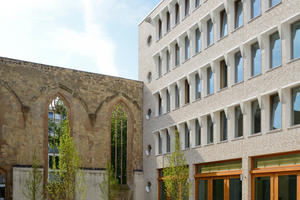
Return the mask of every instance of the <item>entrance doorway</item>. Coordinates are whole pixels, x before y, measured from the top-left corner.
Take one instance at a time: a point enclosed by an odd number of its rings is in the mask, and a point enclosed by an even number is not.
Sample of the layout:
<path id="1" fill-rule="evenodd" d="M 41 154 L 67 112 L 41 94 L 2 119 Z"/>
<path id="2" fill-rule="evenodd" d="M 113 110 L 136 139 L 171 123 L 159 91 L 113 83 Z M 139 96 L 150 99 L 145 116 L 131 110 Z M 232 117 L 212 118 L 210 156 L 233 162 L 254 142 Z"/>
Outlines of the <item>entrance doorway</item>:
<path id="1" fill-rule="evenodd" d="M 1 197 L 5 199 L 5 180 L 2 174 L 0 172 L 0 200 L 1 198 Z"/>

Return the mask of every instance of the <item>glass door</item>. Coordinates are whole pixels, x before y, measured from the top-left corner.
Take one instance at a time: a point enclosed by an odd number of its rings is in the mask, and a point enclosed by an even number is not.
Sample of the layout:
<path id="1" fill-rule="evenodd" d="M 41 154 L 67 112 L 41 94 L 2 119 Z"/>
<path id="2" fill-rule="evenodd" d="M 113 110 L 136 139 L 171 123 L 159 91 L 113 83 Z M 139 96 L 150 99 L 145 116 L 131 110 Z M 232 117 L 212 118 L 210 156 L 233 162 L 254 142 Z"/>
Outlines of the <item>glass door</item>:
<path id="1" fill-rule="evenodd" d="M 276 173 L 275 176 L 275 200 L 297 200 L 297 194 L 299 197 L 299 184 L 296 182 L 299 181 L 299 173 L 295 172 L 296 173 L 292 173 L 288 172 L 290 173 Z M 298 192 L 297 190 L 298 188 Z"/>

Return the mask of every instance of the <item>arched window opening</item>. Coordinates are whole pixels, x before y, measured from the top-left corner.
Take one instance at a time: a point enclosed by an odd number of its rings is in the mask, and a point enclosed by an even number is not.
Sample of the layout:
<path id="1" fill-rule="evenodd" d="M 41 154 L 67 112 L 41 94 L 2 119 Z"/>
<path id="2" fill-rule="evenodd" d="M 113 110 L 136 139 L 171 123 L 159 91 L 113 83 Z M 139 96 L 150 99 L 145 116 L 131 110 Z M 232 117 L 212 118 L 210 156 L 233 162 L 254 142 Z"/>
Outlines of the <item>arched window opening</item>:
<path id="1" fill-rule="evenodd" d="M 122 105 L 118 105 L 112 113 L 111 122 L 111 163 L 113 168 L 115 172 L 115 176 L 118 181 L 119 184 L 123 185 L 127 184 L 127 130 L 127 115 Z"/>
<path id="2" fill-rule="evenodd" d="M 64 123 L 67 118 L 67 110 L 62 100 L 57 97 L 51 102 L 49 106 L 48 117 L 48 182 L 52 182 L 53 178 L 53 163 L 55 162 L 56 169 L 58 169 L 59 155 L 59 151 L 58 149 L 60 141 L 60 138 L 62 134 L 62 128 Z"/>
<path id="3" fill-rule="evenodd" d="M 0 172 L 0 198 L 4 198 L 5 200 L 5 180 L 2 174 Z"/>

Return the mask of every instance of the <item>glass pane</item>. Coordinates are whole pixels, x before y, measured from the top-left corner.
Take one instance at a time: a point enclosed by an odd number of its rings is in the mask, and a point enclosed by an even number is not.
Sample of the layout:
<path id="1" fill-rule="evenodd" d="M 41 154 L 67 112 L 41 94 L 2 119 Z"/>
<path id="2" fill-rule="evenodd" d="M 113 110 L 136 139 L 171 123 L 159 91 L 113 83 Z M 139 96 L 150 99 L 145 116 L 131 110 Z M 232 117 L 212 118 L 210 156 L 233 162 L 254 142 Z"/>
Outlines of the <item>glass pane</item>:
<path id="1" fill-rule="evenodd" d="M 176 49 L 176 66 L 180 64 L 180 50 L 178 44 L 175 45 Z"/>
<path id="2" fill-rule="evenodd" d="M 213 164 L 199 165 L 197 167 L 197 173 L 206 173 L 222 171 L 240 170 L 242 169 L 242 161 L 230 161 L 232 162 L 217 163 Z"/>
<path id="3" fill-rule="evenodd" d="M 232 178 L 234 179 L 230 179 L 229 182 L 230 185 L 229 186 L 230 191 L 229 192 L 229 199 L 232 200 L 242 200 L 242 183 L 239 178 Z"/>
<path id="4" fill-rule="evenodd" d="M 186 36 L 185 39 L 185 59 L 189 59 L 190 51 L 190 42 L 188 38 L 188 36 Z"/>
<path id="5" fill-rule="evenodd" d="M 175 6 L 176 14 L 176 21 L 175 22 L 176 24 L 179 23 L 179 17 L 180 19 L 179 11 L 179 7 L 178 2 Z"/>
<path id="6" fill-rule="evenodd" d="M 170 14 L 171 13 L 167 12 L 167 33 L 170 29 Z"/>
<path id="7" fill-rule="evenodd" d="M 259 47 L 259 44 L 257 43 L 253 45 L 252 46 L 252 76 L 254 76 L 260 73 L 261 73 L 261 51 Z"/>
<path id="8" fill-rule="evenodd" d="M 279 33 L 278 33 L 271 35 L 270 39 L 271 49 L 271 68 L 273 68 L 281 65 L 281 40 L 279 36 Z"/>
<path id="9" fill-rule="evenodd" d="M 300 22 L 298 22 L 292 25 L 292 41 L 293 51 L 293 55 L 292 59 L 296 59 L 296 58 L 300 57 Z"/>
<path id="10" fill-rule="evenodd" d="M 191 0 L 186 0 L 186 5 L 185 3 L 186 7 L 185 11 L 185 15 L 186 17 L 189 13 L 190 7 L 189 9 L 190 5 L 189 7 L 189 1 Z"/>
<path id="11" fill-rule="evenodd" d="M 240 0 L 239 2 L 236 2 L 236 15 L 235 24 L 235 28 L 237 28 L 243 25 L 243 4 Z"/>
<path id="12" fill-rule="evenodd" d="M 196 132 L 196 146 L 202 145 L 201 144 L 201 128 L 199 123 L 197 119 L 196 121 L 196 130 L 195 128 Z"/>
<path id="13" fill-rule="evenodd" d="M 199 28 L 197 28 L 196 31 L 196 53 L 200 52 L 201 50 L 201 34 Z"/>
<path id="14" fill-rule="evenodd" d="M 168 130 L 166 130 L 167 134 L 166 132 L 167 138 L 167 142 L 166 140 L 167 146 L 166 144 L 167 148 L 167 152 L 170 152 L 170 136 Z"/>
<path id="15" fill-rule="evenodd" d="M 281 2 L 281 0 L 271 0 L 271 2 L 270 7 L 271 7 Z"/>
<path id="16" fill-rule="evenodd" d="M 277 156 L 262 158 L 258 158 L 254 160 L 254 168 L 274 167 L 278 166 L 295 165 L 299 165 L 300 163 L 300 154 L 292 154 L 288 155 Z"/>
<path id="17" fill-rule="evenodd" d="M 163 153 L 162 152 L 162 139 L 160 135 L 161 134 L 158 134 L 159 142 L 159 154 Z"/>
<path id="18" fill-rule="evenodd" d="M 200 0 L 196 0 L 195 5 L 195 7 L 198 7 L 200 4 Z"/>
<path id="19" fill-rule="evenodd" d="M 213 124 L 212 120 L 210 116 L 209 115 L 207 119 L 208 127 L 208 136 L 207 134 L 208 138 L 207 144 L 208 142 L 208 144 L 213 143 Z"/>
<path id="20" fill-rule="evenodd" d="M 208 181 L 206 180 L 198 180 L 198 200 L 208 200 Z"/>
<path id="21" fill-rule="evenodd" d="M 212 94 L 214 92 L 213 83 L 213 75 L 211 67 L 208 67 L 207 70 L 208 83 L 207 87 L 208 86 L 207 94 Z"/>
<path id="22" fill-rule="evenodd" d="M 297 88 L 292 90 L 292 105 L 293 105 L 292 109 L 292 113 L 293 121 L 292 125 L 296 125 L 300 124 L 300 88 Z"/>
<path id="23" fill-rule="evenodd" d="M 243 114 L 242 114 L 240 106 L 239 106 L 235 108 L 235 137 L 239 137 L 243 136 Z"/>
<path id="24" fill-rule="evenodd" d="M 213 180 L 213 200 L 223 200 L 224 198 L 224 179 L 217 179 Z"/>
<path id="25" fill-rule="evenodd" d="M 189 148 L 189 130 L 187 124 L 185 124 L 185 148 Z"/>
<path id="26" fill-rule="evenodd" d="M 208 39 L 207 42 L 207 46 L 208 46 L 213 43 L 213 24 L 211 19 L 207 21 L 207 32 L 208 36 L 207 34 Z"/>
<path id="27" fill-rule="evenodd" d="M 261 110 L 259 106 L 258 101 L 254 101 L 253 103 L 252 101 L 252 132 L 253 134 L 260 133 L 261 131 Z"/>
<path id="28" fill-rule="evenodd" d="M 253 18 L 261 14 L 260 8 L 261 2 L 260 0 L 251 0 L 251 7 L 252 5 L 251 9 L 252 13 L 251 18 Z"/>
<path id="29" fill-rule="evenodd" d="M 221 70 L 222 75 L 221 80 L 221 87 L 219 88 L 223 89 L 221 88 L 226 88 L 227 86 L 227 81 L 228 83 L 227 78 L 227 73 L 228 75 L 227 70 L 227 66 L 224 60 L 223 62 L 222 60 L 221 64 L 221 68 L 222 72 Z"/>
<path id="30" fill-rule="evenodd" d="M 221 24 L 222 22 L 221 27 L 221 37 L 225 37 L 223 36 L 227 35 L 227 14 L 224 10 L 223 12 L 221 12 L 222 17 L 222 21 Z"/>
<path id="31" fill-rule="evenodd" d="M 164 182 L 160 182 L 160 200 L 167 200 L 167 194 L 165 190 L 166 186 L 165 188 L 165 183 Z"/>
<path id="32" fill-rule="evenodd" d="M 194 76 L 196 76 L 196 99 L 202 98 L 201 97 L 201 81 L 198 73 Z"/>
<path id="33" fill-rule="evenodd" d="M 266 177 L 255 177 L 255 200 L 270 200 L 270 177 L 268 176 Z"/>
<path id="34" fill-rule="evenodd" d="M 221 134 L 221 141 L 227 140 L 227 119 L 224 111 L 222 112 L 221 113 L 221 121 L 222 119 L 221 123 L 222 121 Z"/>
<path id="35" fill-rule="evenodd" d="M 236 83 L 242 81 L 243 81 L 243 59 L 240 52 L 239 52 L 235 54 L 235 81 Z"/>
<path id="36" fill-rule="evenodd" d="M 170 55 L 169 51 L 166 51 L 166 72 L 170 71 Z"/>
<path id="37" fill-rule="evenodd" d="M 271 130 L 278 129 L 282 128 L 281 127 L 281 103 L 278 95 L 274 96 L 272 96 L 271 99 L 272 104 L 271 111 Z"/>
<path id="38" fill-rule="evenodd" d="M 278 176 L 278 200 L 296 200 L 297 198 L 297 175 L 288 175 L 284 176 Z"/>
<path id="39" fill-rule="evenodd" d="M 178 108 L 180 103 L 180 98 L 179 100 L 180 95 L 179 97 L 180 93 L 179 95 L 179 90 L 177 85 L 175 85 L 175 107 Z"/>

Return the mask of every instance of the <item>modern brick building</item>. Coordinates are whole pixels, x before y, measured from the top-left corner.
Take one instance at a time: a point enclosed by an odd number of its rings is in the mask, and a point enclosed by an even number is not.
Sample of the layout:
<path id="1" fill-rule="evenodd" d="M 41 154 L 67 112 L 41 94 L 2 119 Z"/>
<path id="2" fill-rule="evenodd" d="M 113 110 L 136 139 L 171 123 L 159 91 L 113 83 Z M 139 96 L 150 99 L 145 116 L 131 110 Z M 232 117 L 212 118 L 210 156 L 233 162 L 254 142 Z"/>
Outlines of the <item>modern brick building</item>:
<path id="1" fill-rule="evenodd" d="M 192 182 L 192 194 L 190 199 L 204 200 L 221 199 L 229 200 L 244 199 L 277 199 L 300 199 L 300 49 L 300 2 L 293 0 L 162 0 L 139 25 L 139 80 L 144 82 L 143 102 L 143 165 L 145 190 L 144 200 L 167 199 L 164 189 L 164 185 L 159 172 L 166 164 L 166 159 L 171 150 L 170 145 L 175 137 L 173 131 L 178 130 L 189 168 L 189 178 Z"/>

